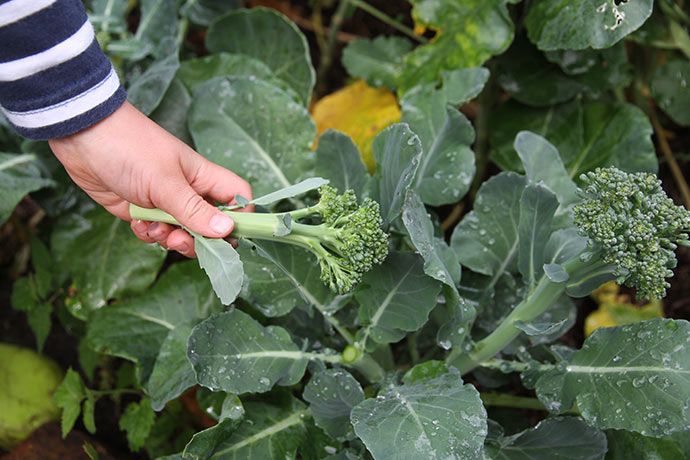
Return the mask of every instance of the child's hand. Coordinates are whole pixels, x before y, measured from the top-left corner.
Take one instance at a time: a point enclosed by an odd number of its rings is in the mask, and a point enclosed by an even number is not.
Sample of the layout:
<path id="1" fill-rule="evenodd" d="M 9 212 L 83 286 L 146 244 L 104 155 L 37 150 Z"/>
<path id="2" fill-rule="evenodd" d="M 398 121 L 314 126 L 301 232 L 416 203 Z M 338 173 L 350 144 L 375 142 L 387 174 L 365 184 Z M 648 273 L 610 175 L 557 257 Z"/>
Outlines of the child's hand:
<path id="1" fill-rule="evenodd" d="M 192 231 L 211 237 L 224 237 L 230 233 L 234 224 L 232 219 L 207 202 L 205 198 L 224 203 L 232 202 L 237 193 L 251 200 L 252 194 L 250 185 L 240 177 L 206 159 L 145 116 L 126 101 L 118 110 L 100 122 L 84 130 L 66 137 L 49 141 L 51 148 L 75 183 L 112 214 L 125 220 L 130 220 L 129 202 L 147 208 L 159 208 L 167 212 Z M 177 251 L 189 257 L 194 257 L 193 240 L 185 231 L 164 223 L 153 223 L 133 220 L 131 227 L 136 236 L 148 243 L 157 242 L 163 247 Z"/>

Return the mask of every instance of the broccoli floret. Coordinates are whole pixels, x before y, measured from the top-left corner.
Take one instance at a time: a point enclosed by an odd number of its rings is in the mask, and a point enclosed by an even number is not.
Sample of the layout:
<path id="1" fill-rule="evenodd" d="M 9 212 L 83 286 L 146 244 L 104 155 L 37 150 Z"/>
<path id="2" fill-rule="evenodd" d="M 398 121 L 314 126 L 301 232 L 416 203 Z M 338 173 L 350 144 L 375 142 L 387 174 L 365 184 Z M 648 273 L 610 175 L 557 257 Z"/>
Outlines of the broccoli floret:
<path id="1" fill-rule="evenodd" d="M 382 222 L 378 203 L 367 198 L 358 207 L 355 193 L 350 189 L 339 196 L 334 188 L 324 185 L 318 190 L 321 196 L 317 205 L 285 213 L 276 214 L 266 213 L 246 213 L 227 211 L 235 222 L 235 227 L 230 236 L 239 238 L 272 240 L 278 242 L 293 244 L 309 250 L 317 257 L 320 267 L 322 281 L 334 291 L 340 294 L 348 293 L 374 265 L 382 263 L 388 254 L 388 237 L 381 228 Z M 306 218 L 319 219 L 317 223 L 303 223 L 298 221 Z M 290 233 L 278 232 L 279 228 L 285 229 L 287 226 Z M 285 223 L 288 214 L 290 223 Z"/>
<path id="2" fill-rule="evenodd" d="M 690 212 L 683 207 L 675 205 L 661 187 L 661 182 L 655 175 L 646 173 L 627 173 L 612 167 L 597 169 L 581 176 L 584 185 L 581 192 L 585 200 L 574 207 L 575 222 L 582 235 L 588 237 L 591 249 L 600 251 L 600 256 L 606 263 L 617 267 L 618 283 L 636 287 L 639 299 L 664 298 L 669 284 L 665 279 L 673 275 L 671 269 L 676 266 L 675 250 L 679 244 L 687 246 L 690 229 Z"/>

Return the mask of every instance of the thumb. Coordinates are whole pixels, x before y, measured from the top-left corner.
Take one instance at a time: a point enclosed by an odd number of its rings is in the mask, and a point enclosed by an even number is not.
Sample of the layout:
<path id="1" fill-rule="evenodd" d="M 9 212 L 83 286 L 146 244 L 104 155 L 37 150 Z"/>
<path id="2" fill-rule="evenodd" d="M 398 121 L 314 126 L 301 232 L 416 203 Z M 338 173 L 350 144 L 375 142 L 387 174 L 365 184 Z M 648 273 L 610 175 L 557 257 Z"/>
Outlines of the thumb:
<path id="1" fill-rule="evenodd" d="M 232 219 L 202 198 L 185 180 L 170 185 L 169 190 L 176 190 L 175 194 L 167 194 L 155 202 L 156 206 L 169 213 L 183 226 L 194 232 L 204 236 L 217 238 L 227 236 L 235 226 Z"/>

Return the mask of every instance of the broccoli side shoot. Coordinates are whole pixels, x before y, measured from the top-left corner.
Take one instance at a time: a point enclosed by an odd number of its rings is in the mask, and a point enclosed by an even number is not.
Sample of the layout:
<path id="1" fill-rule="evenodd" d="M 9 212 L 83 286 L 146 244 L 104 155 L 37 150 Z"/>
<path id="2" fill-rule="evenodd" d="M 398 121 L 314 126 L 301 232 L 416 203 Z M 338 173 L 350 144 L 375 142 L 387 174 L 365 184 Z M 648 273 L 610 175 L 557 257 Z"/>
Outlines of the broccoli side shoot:
<path id="1" fill-rule="evenodd" d="M 359 206 L 354 192 L 349 190 L 339 196 L 334 188 L 325 185 L 319 188 L 320 200 L 316 205 L 281 214 L 261 213 L 246 213 L 226 211 L 235 221 L 235 228 L 230 236 L 250 239 L 261 239 L 296 245 L 308 250 L 316 256 L 320 266 L 322 281 L 334 291 L 340 294 L 348 293 L 361 279 L 363 274 L 372 268 L 374 264 L 381 264 L 388 254 L 388 237 L 381 227 L 382 221 L 378 203 L 367 198 Z M 285 222 L 286 215 L 290 216 L 289 232 L 277 232 L 280 222 Z M 309 223 L 301 223 L 302 219 L 309 219 Z"/>
<path id="2" fill-rule="evenodd" d="M 581 191 L 584 201 L 574 207 L 575 223 L 582 235 L 587 237 L 592 251 L 597 251 L 606 263 L 617 267 L 618 283 L 636 287 L 640 299 L 663 298 L 670 284 L 664 279 L 673 276 L 672 268 L 677 264 L 674 252 L 678 245 L 689 246 L 688 237 L 690 230 L 690 212 L 683 207 L 675 205 L 661 187 L 661 182 L 655 175 L 646 173 L 627 173 L 611 167 L 597 169 L 581 176 L 584 185 Z"/>

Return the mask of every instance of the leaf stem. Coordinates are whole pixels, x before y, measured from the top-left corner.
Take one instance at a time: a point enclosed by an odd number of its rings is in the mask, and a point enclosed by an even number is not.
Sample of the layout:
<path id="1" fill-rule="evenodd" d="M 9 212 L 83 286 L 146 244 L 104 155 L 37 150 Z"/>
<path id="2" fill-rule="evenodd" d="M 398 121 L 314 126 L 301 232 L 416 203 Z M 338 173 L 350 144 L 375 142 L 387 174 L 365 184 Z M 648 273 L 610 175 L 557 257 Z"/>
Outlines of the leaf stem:
<path id="1" fill-rule="evenodd" d="M 400 22 L 394 19 L 362 0 L 349 0 L 349 3 L 361 9 L 383 22 L 417 41 L 424 44 L 428 43 L 428 41 L 425 37 L 415 34 L 414 31 Z"/>
<path id="2" fill-rule="evenodd" d="M 657 138 L 657 142 L 668 164 L 675 182 L 679 189 L 686 208 L 690 210 L 690 189 L 683 175 L 683 173 L 674 156 L 666 137 L 665 133 L 658 120 L 653 103 L 650 99 L 650 108 L 649 115 Z"/>
<path id="3" fill-rule="evenodd" d="M 317 82 L 321 82 L 325 82 L 325 77 L 331 65 L 336 41 L 336 38 L 344 20 L 347 10 L 350 5 L 350 0 L 340 0 L 336 10 L 331 19 L 329 26 L 329 33 L 325 45 L 325 49 L 322 49 L 321 58 L 317 74 Z M 324 83 L 320 83 L 317 94 L 321 93 L 323 89 L 321 87 Z"/>

